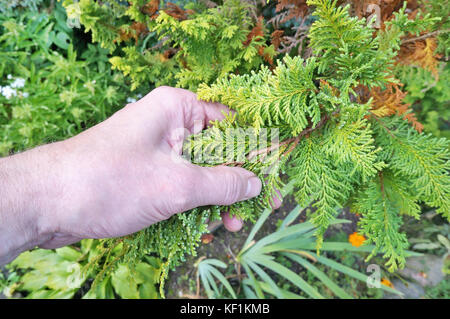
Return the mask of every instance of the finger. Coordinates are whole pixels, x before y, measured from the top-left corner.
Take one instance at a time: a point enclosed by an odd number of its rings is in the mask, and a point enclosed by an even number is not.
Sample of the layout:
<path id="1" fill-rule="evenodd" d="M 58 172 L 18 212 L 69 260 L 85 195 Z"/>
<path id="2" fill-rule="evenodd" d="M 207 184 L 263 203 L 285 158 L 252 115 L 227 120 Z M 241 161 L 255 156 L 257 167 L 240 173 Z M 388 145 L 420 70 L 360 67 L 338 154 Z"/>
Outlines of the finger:
<path id="1" fill-rule="evenodd" d="M 198 133 L 205 128 L 211 125 L 211 122 L 224 119 L 226 114 L 232 112 L 228 107 L 220 103 L 216 103 L 203 101 L 198 99 L 196 94 L 189 92 L 185 94 L 192 94 L 185 104 L 185 127 L 191 131 L 194 134 Z"/>
<path id="2" fill-rule="evenodd" d="M 160 87 L 152 91 L 153 96 L 156 96 L 158 100 L 164 101 L 164 106 L 171 110 L 168 119 L 172 119 L 168 122 L 169 126 L 174 120 L 180 116 L 185 128 L 186 128 L 192 133 L 198 133 L 208 125 L 210 121 L 221 120 L 224 118 L 224 113 L 227 114 L 232 111 L 226 106 L 222 104 L 203 101 L 198 99 L 197 94 L 185 89 L 166 87 Z"/>
<path id="3" fill-rule="evenodd" d="M 236 202 L 249 199 L 260 194 L 262 185 L 260 179 L 253 173 L 242 168 L 238 167 L 217 166 L 215 167 L 198 167 L 198 179 L 196 183 L 195 197 L 197 206 L 212 205 L 230 205 Z"/>
<path id="4" fill-rule="evenodd" d="M 238 231 L 242 228 L 243 224 L 243 220 L 235 216 L 231 217 L 230 213 L 228 212 L 224 212 L 220 214 L 225 228 L 229 231 L 232 232 L 236 232 Z"/>
<path id="5" fill-rule="evenodd" d="M 209 124 L 211 121 L 220 120 L 224 119 L 226 114 L 233 113 L 235 112 L 228 107 L 220 103 L 216 102 L 208 102 L 200 100 L 197 100 L 198 103 L 203 109 L 205 117 L 206 125 L 210 125 Z"/>

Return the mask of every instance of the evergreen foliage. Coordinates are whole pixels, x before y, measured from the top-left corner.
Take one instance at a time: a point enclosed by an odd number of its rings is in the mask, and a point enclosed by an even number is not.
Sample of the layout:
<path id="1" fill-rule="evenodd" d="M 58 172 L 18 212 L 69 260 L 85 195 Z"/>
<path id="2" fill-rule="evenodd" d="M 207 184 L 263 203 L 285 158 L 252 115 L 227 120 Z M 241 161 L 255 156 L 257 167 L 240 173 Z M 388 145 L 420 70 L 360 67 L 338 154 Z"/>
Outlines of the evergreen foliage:
<path id="1" fill-rule="evenodd" d="M 220 7 L 207 9 L 198 5 L 190 4 L 194 9 L 183 9 L 172 3 L 167 3 L 165 7 L 160 6 L 159 1 L 133 1 L 128 8 L 113 0 L 98 2 L 87 0 L 76 1 L 64 0 L 70 18 L 82 24 L 87 32 L 91 31 L 93 40 L 113 52 L 124 43 L 135 40 L 137 45 L 138 38 L 146 37 L 138 49 L 134 46 L 123 46 L 123 54 L 113 56 L 110 60 L 113 68 L 120 70 L 132 78 L 132 90 L 144 83 L 159 85 L 163 84 L 187 88 L 195 90 L 200 83 L 209 83 L 231 72 L 245 73 L 259 66 L 264 60 L 271 61 L 275 53 L 273 46 L 266 45 L 265 37 L 251 32 L 258 27 L 263 28 L 250 16 L 249 3 L 238 0 L 228 0 Z M 152 47 L 147 46 L 152 43 Z"/>
<path id="2" fill-rule="evenodd" d="M 73 32 L 66 24 L 65 9 L 58 4 L 51 15 L 45 12 L 12 10 L 0 18 L 0 156 L 24 150 L 41 144 L 64 139 L 77 134 L 83 130 L 104 120 L 124 103 L 129 93 L 122 74 L 109 68 L 108 63 L 107 52 L 90 44 L 84 51 L 75 39 Z"/>

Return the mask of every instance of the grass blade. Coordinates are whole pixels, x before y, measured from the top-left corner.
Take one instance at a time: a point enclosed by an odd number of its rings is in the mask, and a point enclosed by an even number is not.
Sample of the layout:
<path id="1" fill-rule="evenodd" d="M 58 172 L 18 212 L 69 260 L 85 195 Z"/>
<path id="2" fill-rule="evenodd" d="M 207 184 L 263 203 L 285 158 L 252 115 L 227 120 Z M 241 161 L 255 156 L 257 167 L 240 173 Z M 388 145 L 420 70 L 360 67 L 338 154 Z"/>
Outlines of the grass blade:
<path id="1" fill-rule="evenodd" d="M 341 298 L 346 299 L 352 299 L 354 298 L 338 286 L 323 272 L 303 258 L 293 253 L 284 253 L 282 254 L 294 261 L 298 263 L 302 266 L 308 270 L 327 286 L 335 295 Z"/>

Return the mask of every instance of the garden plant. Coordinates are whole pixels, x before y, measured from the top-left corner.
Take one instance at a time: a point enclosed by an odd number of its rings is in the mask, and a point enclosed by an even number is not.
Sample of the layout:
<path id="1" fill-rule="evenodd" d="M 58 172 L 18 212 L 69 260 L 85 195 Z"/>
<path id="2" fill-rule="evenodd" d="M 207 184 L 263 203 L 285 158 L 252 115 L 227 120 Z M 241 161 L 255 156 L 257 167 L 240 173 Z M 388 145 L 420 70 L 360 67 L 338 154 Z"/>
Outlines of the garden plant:
<path id="1" fill-rule="evenodd" d="M 449 65 L 450 6 L 447 0 L 366 0 L 362 1 L 312 0 L 202 0 L 169 2 L 157 0 L 76 0 L 50 1 L 31 0 L 0 5 L 0 155 L 6 155 L 41 144 L 68 138 L 102 121 L 126 104 L 134 101 L 154 88 L 165 85 L 193 90 L 201 100 L 225 104 L 233 110 L 224 120 L 211 123 L 207 129 L 184 139 L 182 156 L 200 166 L 238 166 L 254 172 L 264 183 L 259 197 L 227 206 L 198 207 L 123 238 L 89 240 L 53 251 L 35 250 L 24 253 L 8 267 L 9 277 L 0 280 L 10 297 L 18 291 L 30 298 L 114 298 L 156 298 L 165 296 L 165 284 L 174 268 L 195 257 L 198 298 L 201 284 L 208 298 L 265 297 L 288 298 L 323 298 L 319 291 L 287 265 L 294 264 L 310 273 L 337 297 L 353 298 L 319 267 L 328 267 L 358 281 L 367 281 L 367 275 L 329 258 L 334 252 L 351 251 L 364 254 L 364 261 L 381 258 L 387 271 L 393 273 L 404 268 L 408 256 L 415 256 L 403 226 L 405 218 L 419 224 L 421 216 L 431 209 L 447 224 L 450 220 Z M 229 266 L 217 257 L 198 259 L 196 251 L 208 232 L 208 226 L 224 212 L 255 225 L 233 260 L 240 278 L 238 292 L 221 272 Z M 350 222 L 337 217 L 343 210 L 355 215 L 357 235 L 365 239 L 362 246 L 327 240 L 327 232 L 336 225 Z M 274 232 L 256 240 L 255 235 L 282 196 L 295 199 L 296 205 Z M 273 274 L 292 284 L 292 290 L 280 287 Z M 307 221 L 297 222 L 302 208 L 308 208 Z M 395 289 L 382 285 L 384 291 L 400 295 Z"/>

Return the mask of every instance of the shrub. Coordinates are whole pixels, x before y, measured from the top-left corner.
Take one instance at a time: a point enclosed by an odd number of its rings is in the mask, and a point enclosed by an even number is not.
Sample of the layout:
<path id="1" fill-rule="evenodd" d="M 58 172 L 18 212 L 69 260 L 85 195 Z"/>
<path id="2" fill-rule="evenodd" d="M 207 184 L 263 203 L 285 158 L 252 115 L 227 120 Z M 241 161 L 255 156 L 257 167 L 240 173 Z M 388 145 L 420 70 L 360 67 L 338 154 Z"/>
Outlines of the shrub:
<path id="1" fill-rule="evenodd" d="M 67 27 L 64 9 L 59 5 L 51 14 L 31 10 L 27 11 L 18 11 L 0 16 L 1 31 L 0 42 L 0 86 L 1 90 L 0 99 L 0 155 L 22 150 L 44 143 L 64 139 L 74 135 L 89 127 L 102 121 L 124 103 L 127 96 L 127 88 L 120 73 L 112 71 L 108 64 L 106 51 L 91 45 L 84 51 L 77 53 L 74 49 L 73 30 Z"/>

